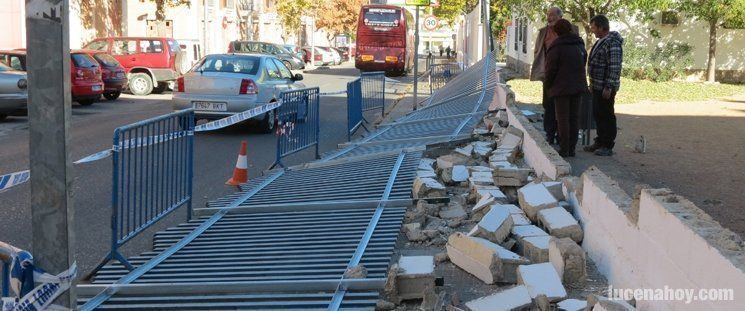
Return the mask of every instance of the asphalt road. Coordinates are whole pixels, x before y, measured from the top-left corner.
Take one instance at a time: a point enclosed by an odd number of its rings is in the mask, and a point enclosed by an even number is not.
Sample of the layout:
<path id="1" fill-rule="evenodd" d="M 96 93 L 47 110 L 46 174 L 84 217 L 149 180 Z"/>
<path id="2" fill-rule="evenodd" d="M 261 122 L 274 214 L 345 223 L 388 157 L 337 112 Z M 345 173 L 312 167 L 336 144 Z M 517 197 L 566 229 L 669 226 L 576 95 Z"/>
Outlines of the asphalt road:
<path id="1" fill-rule="evenodd" d="M 194 206 L 202 206 L 208 201 L 234 192 L 236 188 L 223 185 L 232 173 L 241 140 L 248 141 L 249 177 L 258 176 L 274 162 L 276 138 L 273 134 L 260 134 L 249 124 L 240 124 L 221 130 L 197 134 L 195 141 L 194 176 Z M 111 159 L 107 159 L 74 166 L 73 196 L 75 220 L 75 257 L 81 272 L 87 273 L 101 260 L 110 248 Z M 113 130 L 117 127 L 171 112 L 170 94 L 154 95 L 139 97 L 125 94 L 117 101 L 102 101 L 88 107 L 73 104 L 71 131 L 71 161 L 111 147 Z M 0 194 L 0 240 L 24 249 L 32 249 L 30 199 L 30 189 L 27 182 Z M 26 118 L 10 118 L 0 124 L 0 175 L 28 169 L 28 126 Z M 346 142 L 346 95 L 321 96 L 321 106 L 320 153 L 335 149 L 338 143 Z M 308 87 L 319 86 L 322 93 L 346 90 L 346 83 L 356 78 L 360 74 L 349 62 L 340 66 L 306 72 L 304 82 Z M 151 249 L 153 232 L 184 222 L 186 218 L 185 208 L 180 208 L 129 242 L 122 249 L 127 257 Z M 289 165 L 297 164 L 313 160 L 314 156 L 312 149 L 288 157 L 284 162 Z M 394 96 L 388 96 L 388 104 L 394 101 Z"/>

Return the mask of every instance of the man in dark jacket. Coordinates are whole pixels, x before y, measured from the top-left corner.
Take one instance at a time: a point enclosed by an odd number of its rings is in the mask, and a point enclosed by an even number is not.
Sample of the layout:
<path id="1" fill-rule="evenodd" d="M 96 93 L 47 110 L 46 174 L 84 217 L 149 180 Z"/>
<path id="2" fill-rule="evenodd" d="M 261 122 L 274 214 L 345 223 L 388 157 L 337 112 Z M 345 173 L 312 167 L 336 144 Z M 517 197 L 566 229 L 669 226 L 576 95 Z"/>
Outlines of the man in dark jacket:
<path id="1" fill-rule="evenodd" d="M 597 137 L 593 145 L 587 146 L 583 150 L 602 156 L 611 156 L 617 134 L 617 124 L 614 109 L 615 96 L 620 86 L 620 78 L 623 56 L 623 39 L 618 32 L 609 31 L 609 20 L 603 15 L 597 15 L 590 20 L 591 30 L 598 39 L 589 54 L 588 69 L 593 106 L 593 114 L 597 128 Z"/>
<path id="2" fill-rule="evenodd" d="M 546 58 L 545 84 L 548 92 L 548 96 L 553 99 L 555 107 L 555 113 L 560 141 L 560 149 L 559 154 L 564 157 L 574 156 L 578 138 L 579 108 L 582 94 L 587 88 L 585 69 L 587 55 L 583 40 L 572 29 L 572 24 L 563 18 L 554 23 L 553 30 L 558 36 L 548 48 Z"/>

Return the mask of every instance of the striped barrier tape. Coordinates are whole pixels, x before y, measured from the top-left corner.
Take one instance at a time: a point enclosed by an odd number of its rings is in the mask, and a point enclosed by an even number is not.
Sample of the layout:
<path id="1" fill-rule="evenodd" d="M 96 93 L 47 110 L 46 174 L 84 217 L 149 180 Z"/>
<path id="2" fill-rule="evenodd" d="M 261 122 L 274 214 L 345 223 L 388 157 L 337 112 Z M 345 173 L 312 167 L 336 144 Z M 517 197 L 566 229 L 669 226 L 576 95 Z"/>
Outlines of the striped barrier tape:
<path id="1" fill-rule="evenodd" d="M 324 92 L 318 94 L 321 96 L 336 95 L 348 93 L 347 92 L 346 90 L 341 90 L 343 91 L 329 92 Z"/>
<path id="2" fill-rule="evenodd" d="M 246 120 L 267 112 L 271 110 L 275 109 L 281 106 L 281 101 L 278 101 L 253 108 L 237 114 L 218 120 L 197 126 L 195 127 L 194 131 L 196 132 L 209 131 L 223 128 Z"/>
<path id="3" fill-rule="evenodd" d="M 30 179 L 30 172 L 31 171 L 27 170 L 22 171 L 0 176 L 0 193 L 10 188 L 26 182 Z"/>

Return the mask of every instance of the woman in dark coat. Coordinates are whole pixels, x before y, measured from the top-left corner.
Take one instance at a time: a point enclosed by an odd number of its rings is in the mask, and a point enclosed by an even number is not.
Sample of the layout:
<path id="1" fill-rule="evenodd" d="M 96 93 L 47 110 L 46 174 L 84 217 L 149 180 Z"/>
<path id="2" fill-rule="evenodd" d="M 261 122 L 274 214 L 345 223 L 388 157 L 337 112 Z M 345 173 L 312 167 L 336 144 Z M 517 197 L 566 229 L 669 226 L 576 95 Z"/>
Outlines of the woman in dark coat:
<path id="1" fill-rule="evenodd" d="M 578 34 L 573 32 L 571 23 L 565 19 L 561 19 L 552 26 L 558 37 L 548 48 L 546 58 L 546 74 L 545 81 L 547 85 L 548 95 L 554 99 L 556 116 L 560 141 L 560 147 L 559 154 L 564 157 L 570 157 L 575 155 L 575 149 L 578 138 L 579 110 L 582 93 L 587 91 L 586 68 L 587 55 L 583 41 Z"/>

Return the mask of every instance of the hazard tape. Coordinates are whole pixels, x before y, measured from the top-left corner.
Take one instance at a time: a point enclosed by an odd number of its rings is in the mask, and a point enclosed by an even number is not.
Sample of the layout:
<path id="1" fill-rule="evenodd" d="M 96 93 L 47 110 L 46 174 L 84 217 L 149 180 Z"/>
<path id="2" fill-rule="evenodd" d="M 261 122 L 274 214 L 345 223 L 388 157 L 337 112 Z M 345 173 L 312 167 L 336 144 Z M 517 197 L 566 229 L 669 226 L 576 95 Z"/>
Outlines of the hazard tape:
<path id="1" fill-rule="evenodd" d="M 278 101 L 253 108 L 237 114 L 218 120 L 197 126 L 195 127 L 194 131 L 198 132 L 216 130 L 244 121 L 277 108 L 281 105 L 281 101 Z"/>
<path id="2" fill-rule="evenodd" d="M 31 171 L 27 170 L 22 171 L 0 176 L 0 193 L 10 188 L 21 184 L 27 182 L 30 178 L 30 172 Z"/>
<path id="3" fill-rule="evenodd" d="M 322 92 L 318 94 L 321 96 L 336 95 L 348 93 L 347 92 L 346 90 L 342 90 L 344 91 L 328 92 Z"/>

